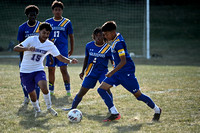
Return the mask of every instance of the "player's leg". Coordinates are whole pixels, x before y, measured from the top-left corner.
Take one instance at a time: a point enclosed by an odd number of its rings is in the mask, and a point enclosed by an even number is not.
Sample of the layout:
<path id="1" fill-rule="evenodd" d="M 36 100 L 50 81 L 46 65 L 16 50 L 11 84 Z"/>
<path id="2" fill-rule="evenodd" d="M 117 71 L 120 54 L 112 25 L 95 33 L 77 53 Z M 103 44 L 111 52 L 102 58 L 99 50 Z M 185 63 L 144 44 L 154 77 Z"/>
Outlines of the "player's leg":
<path id="1" fill-rule="evenodd" d="M 35 89 L 37 96 L 37 100 L 39 101 L 40 92 L 40 88 L 36 83 L 35 85 Z"/>
<path id="2" fill-rule="evenodd" d="M 117 120 L 121 118 L 120 114 L 119 113 L 114 105 L 111 97 L 108 93 L 107 91 L 113 86 L 105 82 L 102 82 L 98 89 L 97 90 L 99 94 L 104 101 L 107 106 L 109 109 L 111 113 L 111 114 L 108 118 L 104 119 L 105 123 L 107 121 Z"/>
<path id="3" fill-rule="evenodd" d="M 131 74 L 124 74 L 121 81 L 122 86 L 128 90 L 130 92 L 138 99 L 136 100 L 142 101 L 147 104 L 150 108 L 154 109 L 155 113 L 155 114 L 159 114 L 161 113 L 161 109 L 155 104 L 151 98 L 146 95 L 141 93 L 140 89 L 139 84 L 136 77 L 135 77 L 134 73 L 129 73 Z M 160 118 L 156 119 L 159 120 L 159 119 Z"/>
<path id="4" fill-rule="evenodd" d="M 57 68 L 53 67 L 48 67 L 48 71 L 49 83 L 49 90 L 51 95 L 55 94 L 54 93 L 54 89 L 55 75 L 55 69 Z"/>
<path id="5" fill-rule="evenodd" d="M 55 58 L 50 55 L 49 54 L 46 58 L 46 66 L 48 67 L 48 71 L 49 83 L 49 90 L 51 95 L 55 94 L 54 93 L 54 89 L 55 75 L 55 70 L 56 62 Z"/>
<path id="6" fill-rule="evenodd" d="M 60 66 L 60 70 L 62 74 L 63 79 L 65 88 L 67 92 L 67 96 L 71 96 L 71 94 L 70 89 L 71 91 L 70 84 L 70 78 L 69 74 L 67 70 L 67 66 L 66 65 L 64 66 Z"/>
<path id="7" fill-rule="evenodd" d="M 38 85 L 40 88 L 43 94 L 44 99 L 47 107 L 48 112 L 52 114 L 53 116 L 57 116 L 58 113 L 53 109 L 52 109 L 51 105 L 52 107 L 51 97 L 50 99 L 50 94 L 47 87 L 46 75 L 44 71 L 38 71 L 36 76 L 35 79 L 35 80 L 38 84 Z"/>
<path id="8" fill-rule="evenodd" d="M 22 106 L 24 106 L 28 105 L 30 100 L 28 94 L 28 93 L 24 87 L 22 83 L 21 84 L 24 95 L 24 100 L 22 104 Z"/>
<path id="9" fill-rule="evenodd" d="M 88 91 L 90 88 L 94 88 L 97 82 L 97 79 L 96 79 L 92 77 L 85 77 L 83 81 L 82 86 L 79 91 L 75 97 L 73 101 L 72 106 L 71 108 L 63 108 L 64 111 L 68 111 L 72 109 L 77 108 L 78 105 L 81 101 L 83 97 Z"/>
<path id="10" fill-rule="evenodd" d="M 35 111 L 35 117 L 38 117 L 40 114 L 41 110 L 39 105 L 39 101 L 37 99 L 37 95 L 34 89 L 33 91 L 29 93 L 29 97 L 30 95 L 32 105 Z"/>

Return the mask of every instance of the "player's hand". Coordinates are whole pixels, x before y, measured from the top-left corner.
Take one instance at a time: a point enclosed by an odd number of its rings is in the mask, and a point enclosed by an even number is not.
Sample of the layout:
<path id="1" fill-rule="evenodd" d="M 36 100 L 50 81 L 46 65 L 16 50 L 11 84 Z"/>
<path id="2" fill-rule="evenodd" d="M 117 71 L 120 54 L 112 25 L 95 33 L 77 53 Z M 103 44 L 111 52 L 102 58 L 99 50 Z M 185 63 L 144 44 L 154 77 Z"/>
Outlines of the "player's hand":
<path id="1" fill-rule="evenodd" d="M 110 71 L 106 74 L 104 75 L 109 78 L 110 77 L 114 74 L 112 71 Z"/>
<path id="2" fill-rule="evenodd" d="M 34 52 L 35 51 L 35 47 L 28 47 L 27 51 L 31 51 Z"/>
<path id="3" fill-rule="evenodd" d="M 78 62 L 78 60 L 74 58 L 71 60 L 72 65 L 73 64 L 77 64 Z"/>
<path id="4" fill-rule="evenodd" d="M 81 72 L 79 75 L 80 79 L 83 80 L 84 74 L 84 72 Z"/>
<path id="5" fill-rule="evenodd" d="M 50 60 L 49 65 L 53 65 L 53 63 L 54 61 L 52 56 L 50 54 Z"/>

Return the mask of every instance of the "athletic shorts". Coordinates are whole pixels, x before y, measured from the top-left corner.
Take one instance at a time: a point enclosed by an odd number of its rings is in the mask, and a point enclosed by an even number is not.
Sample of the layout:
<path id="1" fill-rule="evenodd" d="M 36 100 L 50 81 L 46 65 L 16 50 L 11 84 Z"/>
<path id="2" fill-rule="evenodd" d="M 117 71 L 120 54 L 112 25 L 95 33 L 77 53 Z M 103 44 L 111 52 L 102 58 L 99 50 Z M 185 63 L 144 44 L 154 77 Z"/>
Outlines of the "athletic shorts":
<path id="1" fill-rule="evenodd" d="M 99 84 L 100 83 L 105 79 L 105 73 L 102 73 L 96 77 L 88 76 L 87 78 L 87 75 L 84 79 L 83 84 L 82 82 L 82 87 L 87 88 L 87 89 L 94 88 L 98 80 L 99 80 Z"/>
<path id="2" fill-rule="evenodd" d="M 46 80 L 46 75 L 44 71 L 36 71 L 38 72 L 26 73 L 21 73 L 20 71 L 20 76 L 21 82 L 23 86 L 28 93 L 32 92 L 35 88 L 35 84 L 39 84 L 37 83 L 41 80 Z"/>
<path id="3" fill-rule="evenodd" d="M 106 82 L 108 84 L 117 86 L 121 84 L 123 87 L 133 94 L 137 92 L 140 89 L 139 84 L 136 77 L 135 78 L 135 74 L 132 72 L 133 73 L 123 72 L 125 73 L 119 72 L 121 73 L 117 72 L 115 74 L 110 77 L 111 78 L 106 77 L 103 82 Z"/>
<path id="4" fill-rule="evenodd" d="M 51 67 L 59 66 L 57 67 L 63 66 L 67 66 L 67 63 L 62 62 L 57 59 L 57 58 L 52 56 L 53 58 L 53 63 L 54 64 L 50 65 L 51 59 L 50 61 L 50 57 L 49 54 L 46 58 L 46 66 Z M 66 55 L 65 57 L 67 57 Z"/>

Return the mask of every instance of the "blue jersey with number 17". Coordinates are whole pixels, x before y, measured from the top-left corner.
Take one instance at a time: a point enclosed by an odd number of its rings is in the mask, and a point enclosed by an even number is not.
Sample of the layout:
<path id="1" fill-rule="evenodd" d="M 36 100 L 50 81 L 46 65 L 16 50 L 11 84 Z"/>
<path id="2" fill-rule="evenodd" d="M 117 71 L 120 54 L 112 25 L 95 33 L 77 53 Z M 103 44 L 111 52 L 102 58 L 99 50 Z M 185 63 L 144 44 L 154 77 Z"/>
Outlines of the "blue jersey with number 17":
<path id="1" fill-rule="evenodd" d="M 73 30 L 71 21 L 68 19 L 63 17 L 61 20 L 56 20 L 53 18 L 47 19 L 46 22 L 50 23 L 52 27 L 52 30 L 49 36 L 49 39 L 52 40 L 62 55 L 67 56 L 68 54 L 68 36 L 69 34 L 73 34 Z"/>

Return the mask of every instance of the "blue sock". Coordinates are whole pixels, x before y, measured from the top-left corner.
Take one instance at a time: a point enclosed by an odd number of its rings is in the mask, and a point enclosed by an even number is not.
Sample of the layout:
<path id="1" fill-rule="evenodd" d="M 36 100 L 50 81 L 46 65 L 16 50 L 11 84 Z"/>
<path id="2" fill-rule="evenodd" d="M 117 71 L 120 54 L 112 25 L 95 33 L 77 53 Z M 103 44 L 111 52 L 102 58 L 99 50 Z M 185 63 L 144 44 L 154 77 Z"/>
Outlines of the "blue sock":
<path id="1" fill-rule="evenodd" d="M 64 83 L 65 87 L 66 90 L 70 90 L 70 84 L 68 83 Z"/>
<path id="2" fill-rule="evenodd" d="M 35 89 L 37 96 L 37 101 L 39 99 L 40 93 L 40 88 L 36 83 L 35 88 Z"/>
<path id="3" fill-rule="evenodd" d="M 113 103 L 113 96 L 111 92 L 111 94 L 108 93 L 110 96 Z"/>
<path id="4" fill-rule="evenodd" d="M 73 101 L 72 105 L 72 109 L 77 108 L 78 104 L 81 102 L 82 98 L 81 98 L 76 95 Z"/>
<path id="5" fill-rule="evenodd" d="M 99 88 L 97 90 L 99 94 L 104 101 L 107 106 L 109 109 L 114 106 L 113 102 L 111 97 L 106 90 Z"/>
<path id="6" fill-rule="evenodd" d="M 53 84 L 49 82 L 49 90 L 54 91 L 54 85 Z"/>
<path id="7" fill-rule="evenodd" d="M 22 83 L 21 84 L 24 94 L 25 97 L 29 98 L 27 90 L 25 89 Z"/>
<path id="8" fill-rule="evenodd" d="M 145 102 L 149 107 L 153 109 L 155 107 L 155 103 L 153 102 L 151 98 L 143 94 L 140 94 L 142 95 L 138 97 L 137 100 Z"/>

